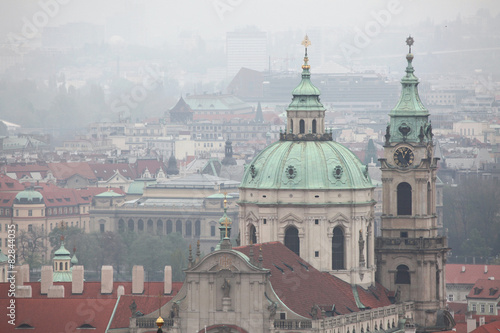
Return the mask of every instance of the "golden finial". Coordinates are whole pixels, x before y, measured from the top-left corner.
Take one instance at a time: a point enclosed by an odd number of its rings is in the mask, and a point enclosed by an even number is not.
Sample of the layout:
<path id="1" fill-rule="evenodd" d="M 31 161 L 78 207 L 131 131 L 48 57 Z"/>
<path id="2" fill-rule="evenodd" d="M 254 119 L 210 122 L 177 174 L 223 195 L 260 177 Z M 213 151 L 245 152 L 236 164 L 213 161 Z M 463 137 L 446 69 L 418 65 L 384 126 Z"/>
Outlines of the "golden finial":
<path id="1" fill-rule="evenodd" d="M 227 205 L 227 192 L 224 192 L 224 209 L 226 209 Z"/>
<path id="2" fill-rule="evenodd" d="M 225 220 L 222 224 L 225 228 L 225 238 L 228 238 L 228 229 L 229 225 L 233 224 L 228 220 L 227 216 L 226 215 Z"/>
<path id="3" fill-rule="evenodd" d="M 302 40 L 301 46 L 302 44 L 305 48 L 304 65 L 302 65 L 302 69 L 309 69 L 310 67 L 310 65 L 308 65 L 308 60 L 307 49 L 311 44 L 311 43 L 307 35 L 308 34 L 306 34 L 303 41 Z"/>
<path id="4" fill-rule="evenodd" d="M 307 50 L 307 47 L 311 45 L 311 43 L 309 39 L 307 34 L 306 34 L 303 41 L 301 42 L 301 46 L 302 44 Z"/>
<path id="5" fill-rule="evenodd" d="M 164 320 L 163 319 L 161 316 L 159 316 L 156 321 L 156 325 L 157 325 L 160 330 L 161 328 L 164 324 Z"/>

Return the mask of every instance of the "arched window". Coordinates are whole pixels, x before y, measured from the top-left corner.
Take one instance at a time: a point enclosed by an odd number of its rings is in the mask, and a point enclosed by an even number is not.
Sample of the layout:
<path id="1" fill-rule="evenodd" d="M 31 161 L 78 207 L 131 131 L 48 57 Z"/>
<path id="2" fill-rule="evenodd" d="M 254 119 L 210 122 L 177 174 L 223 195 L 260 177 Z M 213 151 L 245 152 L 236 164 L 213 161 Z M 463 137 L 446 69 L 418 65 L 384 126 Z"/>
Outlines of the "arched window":
<path id="1" fill-rule="evenodd" d="M 312 133 L 316 133 L 317 129 L 317 122 L 315 118 L 312 122 Z"/>
<path id="2" fill-rule="evenodd" d="M 120 219 L 118 223 L 118 228 L 119 232 L 124 232 L 125 230 L 125 223 L 123 219 Z"/>
<path id="3" fill-rule="evenodd" d="M 201 224 L 200 220 L 196 220 L 198 221 L 195 221 L 195 236 L 198 237 L 201 235 Z"/>
<path id="4" fill-rule="evenodd" d="M 290 122 L 291 125 L 289 131 L 291 131 L 293 134 L 293 119 L 291 119 Z M 285 134 L 287 134 L 286 132 Z"/>
<path id="5" fill-rule="evenodd" d="M 134 230 L 134 221 L 131 219 L 129 219 L 128 222 L 128 231 L 133 232 Z"/>
<path id="6" fill-rule="evenodd" d="M 300 242 L 298 234 L 298 229 L 293 226 L 291 226 L 287 228 L 285 232 L 284 245 L 292 251 L 299 256 L 300 256 Z"/>
<path id="7" fill-rule="evenodd" d="M 61 261 L 59 264 L 59 270 L 62 271 L 63 269 L 63 264 Z"/>
<path id="8" fill-rule="evenodd" d="M 430 182 L 428 182 L 427 185 L 427 215 L 431 215 L 432 213 L 432 207 L 433 209 L 432 200 L 432 195 Z"/>
<path id="9" fill-rule="evenodd" d="M 180 234 L 181 236 L 182 234 L 182 222 L 179 220 L 177 220 L 176 223 L 176 227 L 175 232 Z"/>
<path id="10" fill-rule="evenodd" d="M 142 219 L 139 219 L 138 222 L 138 230 L 139 232 L 143 232 L 144 230 L 144 223 Z"/>
<path id="11" fill-rule="evenodd" d="M 305 132 L 305 122 L 302 118 L 299 123 L 299 132 L 300 134 L 304 134 Z"/>
<path id="12" fill-rule="evenodd" d="M 257 242 L 256 229 L 254 225 L 252 223 L 249 228 L 249 244 L 256 244 Z"/>
<path id="13" fill-rule="evenodd" d="M 168 234 L 172 233 L 173 227 L 172 222 L 171 220 L 167 220 L 166 225 L 166 233 Z"/>
<path id="14" fill-rule="evenodd" d="M 395 284 L 410 284 L 411 282 L 409 270 L 408 266 L 404 265 L 399 265 L 397 268 Z"/>
<path id="15" fill-rule="evenodd" d="M 65 262 L 65 270 L 68 270 L 68 262 Z"/>
<path id="16" fill-rule="evenodd" d="M 332 269 L 337 270 L 345 269 L 344 259 L 345 255 L 345 243 L 344 234 L 343 230 L 339 227 L 335 227 L 333 231 L 332 244 Z"/>
<path id="17" fill-rule="evenodd" d="M 162 220 L 158 220 L 157 223 L 157 234 L 162 235 L 164 234 L 163 223 L 163 221 Z"/>
<path id="18" fill-rule="evenodd" d="M 151 234 L 153 233 L 153 224 L 154 224 L 152 220 L 150 218 L 147 222 L 147 232 Z"/>
<path id="19" fill-rule="evenodd" d="M 405 182 L 401 182 L 397 187 L 397 215 L 412 215 L 412 190 L 411 185 Z"/>
<path id="20" fill-rule="evenodd" d="M 192 235 L 192 223 L 189 219 L 187 222 L 186 220 L 185 233 L 185 234 L 187 237 L 191 237 Z"/>

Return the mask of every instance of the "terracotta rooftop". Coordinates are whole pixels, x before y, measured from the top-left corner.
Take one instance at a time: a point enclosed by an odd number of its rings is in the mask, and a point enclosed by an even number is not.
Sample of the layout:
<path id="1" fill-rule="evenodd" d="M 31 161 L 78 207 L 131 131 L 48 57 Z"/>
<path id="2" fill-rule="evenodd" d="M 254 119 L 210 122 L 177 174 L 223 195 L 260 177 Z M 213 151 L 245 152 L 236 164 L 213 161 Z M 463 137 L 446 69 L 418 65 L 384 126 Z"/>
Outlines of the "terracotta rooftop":
<path id="1" fill-rule="evenodd" d="M 500 280 L 478 279 L 470 291 L 467 297 L 468 298 L 491 299 L 500 299 Z"/>
<path id="2" fill-rule="evenodd" d="M 115 309 L 113 324 L 126 325 L 114 327 L 128 327 L 131 312 L 129 308 L 133 298 L 137 305 L 137 310 L 145 314 L 152 312 L 158 308 L 158 296 L 163 290 L 163 282 L 146 282 L 144 286 L 145 290 L 144 295 L 131 295 L 132 282 L 114 282 L 113 293 L 104 295 L 100 293 L 100 282 L 85 282 L 83 294 L 71 294 L 71 282 L 55 283 L 53 285 L 62 285 L 66 288 L 64 298 L 49 298 L 45 295 L 40 295 L 40 282 L 29 282 L 24 284 L 32 287 L 32 298 L 16 298 L 16 315 L 15 326 L 8 324 L 7 320 L 0 321 L 0 332 L 13 332 L 16 327 L 29 329 L 34 332 L 75 332 L 79 329 L 96 329 L 92 332 L 105 332 Z M 0 294 L 5 296 L 0 297 L 0 306 L 5 309 L 11 300 L 7 298 L 9 283 L 0 283 Z M 182 284 L 173 282 L 172 295 L 165 295 L 163 302 L 165 302 L 178 292 Z M 121 296 L 118 304 L 117 290 L 119 286 L 124 286 L 125 294 Z"/>
<path id="3" fill-rule="evenodd" d="M 496 280 L 500 280 L 500 265 L 489 265 L 447 264 L 446 267 L 446 284 L 469 284 L 473 285 L 479 279 L 486 279 L 493 276 Z"/>
<path id="4" fill-rule="evenodd" d="M 386 306 L 391 304 L 387 296 L 387 290 L 378 284 L 367 289 L 358 286 L 353 290 L 351 285 L 328 273 L 319 271 L 299 257 L 280 242 L 265 243 L 253 245 L 254 259 L 257 263 L 259 255 L 259 248 L 262 248 L 263 266 L 271 271 L 270 281 L 277 296 L 293 311 L 302 316 L 311 318 L 310 311 L 315 304 L 332 308 L 335 304 L 335 314 L 340 315 L 356 312 L 362 310 L 357 306 L 356 297 L 367 308 L 374 308 Z M 234 248 L 248 256 L 250 255 L 250 246 Z M 359 296 L 354 295 L 355 290 Z"/>

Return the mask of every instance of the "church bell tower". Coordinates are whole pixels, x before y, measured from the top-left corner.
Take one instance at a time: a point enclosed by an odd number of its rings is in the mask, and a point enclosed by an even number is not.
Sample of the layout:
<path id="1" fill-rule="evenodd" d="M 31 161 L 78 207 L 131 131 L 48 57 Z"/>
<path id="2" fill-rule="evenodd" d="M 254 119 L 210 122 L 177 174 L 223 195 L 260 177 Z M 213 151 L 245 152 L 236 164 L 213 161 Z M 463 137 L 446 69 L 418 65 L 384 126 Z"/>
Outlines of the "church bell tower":
<path id="1" fill-rule="evenodd" d="M 439 326 L 443 319 L 443 310 L 446 304 L 445 285 L 445 263 L 448 250 L 446 238 L 438 234 L 436 207 L 436 198 L 437 158 L 432 157 L 434 149 L 432 129 L 428 111 L 420 100 L 417 89 L 418 79 L 414 74 L 412 62 L 414 57 L 411 51 L 414 39 L 410 36 L 405 40 L 410 49 L 406 57 L 407 61 L 406 74 L 401 80 L 402 88 L 400 99 L 395 108 L 389 113 L 390 121 L 385 133 L 384 157 L 380 159 L 383 185 L 383 204 L 381 222 L 381 236 L 376 240 L 377 280 L 388 289 L 394 291 L 396 302 L 413 301 L 415 305 L 414 320 L 417 325 L 417 331 L 424 331 L 428 328 Z"/>

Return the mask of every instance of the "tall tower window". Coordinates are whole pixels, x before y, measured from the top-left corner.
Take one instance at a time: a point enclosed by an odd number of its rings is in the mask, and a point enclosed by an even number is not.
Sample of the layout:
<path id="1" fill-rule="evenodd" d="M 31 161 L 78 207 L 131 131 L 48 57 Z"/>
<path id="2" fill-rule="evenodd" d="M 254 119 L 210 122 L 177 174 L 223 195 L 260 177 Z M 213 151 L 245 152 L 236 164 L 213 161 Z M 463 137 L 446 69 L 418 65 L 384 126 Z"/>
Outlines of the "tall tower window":
<path id="1" fill-rule="evenodd" d="M 200 220 L 196 220 L 195 223 L 195 236 L 199 237 L 201 234 L 201 224 Z"/>
<path id="2" fill-rule="evenodd" d="M 125 230 L 125 223 L 123 219 L 120 219 L 118 223 L 118 228 L 119 232 L 124 232 Z"/>
<path id="3" fill-rule="evenodd" d="M 128 230 L 129 232 L 133 232 L 134 230 L 134 221 L 131 219 L 129 219 L 128 222 Z"/>
<path id="4" fill-rule="evenodd" d="M 168 234 L 172 233 L 173 228 L 172 223 L 172 221 L 171 220 L 167 220 L 166 225 L 166 233 Z"/>
<path id="5" fill-rule="evenodd" d="M 397 268 L 395 284 L 410 284 L 411 282 L 409 270 L 408 266 L 404 265 L 399 265 Z"/>
<path id="6" fill-rule="evenodd" d="M 139 232 L 143 232 L 144 230 L 144 223 L 142 219 L 139 219 L 138 224 L 138 230 Z"/>
<path id="7" fill-rule="evenodd" d="M 179 220 L 177 220 L 176 223 L 176 227 L 175 232 L 180 234 L 181 236 L 182 234 L 182 222 Z"/>
<path id="8" fill-rule="evenodd" d="M 192 222 L 188 220 L 187 222 L 186 220 L 185 231 L 185 235 L 189 237 L 192 236 Z"/>
<path id="9" fill-rule="evenodd" d="M 316 133 L 317 131 L 317 122 L 315 118 L 312 122 L 312 133 Z"/>
<path id="10" fill-rule="evenodd" d="M 412 215 L 412 190 L 411 185 L 405 182 L 401 182 L 397 187 L 397 215 Z"/>
<path id="11" fill-rule="evenodd" d="M 304 134 L 305 132 L 305 122 L 302 118 L 299 123 L 299 132 L 300 134 Z"/>
<path id="12" fill-rule="evenodd" d="M 336 270 L 345 269 L 344 258 L 345 246 L 345 242 L 343 230 L 339 227 L 335 227 L 333 231 L 332 246 L 332 269 Z"/>
<path id="13" fill-rule="evenodd" d="M 249 230 L 249 244 L 256 244 L 257 242 L 256 229 L 254 225 L 252 224 L 251 223 Z"/>
<path id="14" fill-rule="evenodd" d="M 285 246 L 299 256 L 300 256 L 300 242 L 297 228 L 291 226 L 286 229 L 284 242 Z"/>
<path id="15" fill-rule="evenodd" d="M 158 220 L 157 223 L 157 234 L 162 235 L 164 234 L 163 223 L 163 221 L 162 220 Z"/>
<path id="16" fill-rule="evenodd" d="M 290 129 L 292 132 L 293 134 L 293 119 L 291 119 L 290 122 Z"/>

